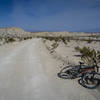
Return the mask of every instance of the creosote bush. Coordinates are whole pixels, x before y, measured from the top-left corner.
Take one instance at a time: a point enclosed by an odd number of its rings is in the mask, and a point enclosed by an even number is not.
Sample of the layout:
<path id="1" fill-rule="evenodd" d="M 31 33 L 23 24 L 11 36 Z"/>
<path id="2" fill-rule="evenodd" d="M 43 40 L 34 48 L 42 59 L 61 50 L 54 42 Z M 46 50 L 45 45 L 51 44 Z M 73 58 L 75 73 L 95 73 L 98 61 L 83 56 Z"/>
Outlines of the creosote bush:
<path id="1" fill-rule="evenodd" d="M 12 42 L 16 41 L 15 40 L 14 38 L 10 38 L 10 37 L 6 39 L 6 41 L 7 43 Z"/>
<path id="2" fill-rule="evenodd" d="M 47 40 L 52 41 L 58 42 L 61 41 L 66 45 L 67 45 L 66 39 L 67 40 L 65 37 L 60 36 L 58 37 L 41 37 Z"/>

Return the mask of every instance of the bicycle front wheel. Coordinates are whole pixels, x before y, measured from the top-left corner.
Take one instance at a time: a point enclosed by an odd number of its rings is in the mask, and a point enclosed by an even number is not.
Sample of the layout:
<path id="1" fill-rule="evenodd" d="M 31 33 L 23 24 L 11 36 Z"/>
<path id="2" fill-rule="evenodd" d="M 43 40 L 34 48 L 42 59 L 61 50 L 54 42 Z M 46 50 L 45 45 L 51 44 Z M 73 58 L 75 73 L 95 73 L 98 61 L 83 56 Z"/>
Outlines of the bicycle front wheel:
<path id="1" fill-rule="evenodd" d="M 100 84 L 100 80 L 99 79 L 95 77 L 95 74 L 91 72 L 92 73 L 86 73 L 82 78 L 78 80 L 79 84 L 86 88 L 90 89 L 94 89 L 98 87 Z"/>

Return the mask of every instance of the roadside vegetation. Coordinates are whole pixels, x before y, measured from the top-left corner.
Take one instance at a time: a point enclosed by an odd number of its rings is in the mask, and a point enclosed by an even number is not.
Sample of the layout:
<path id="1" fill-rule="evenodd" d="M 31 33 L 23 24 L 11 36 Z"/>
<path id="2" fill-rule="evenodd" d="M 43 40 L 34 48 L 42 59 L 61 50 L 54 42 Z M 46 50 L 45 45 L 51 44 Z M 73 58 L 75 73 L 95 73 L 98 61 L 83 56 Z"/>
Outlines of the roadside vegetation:
<path id="1" fill-rule="evenodd" d="M 57 37 L 41 37 L 43 38 L 43 42 L 46 44 L 47 41 L 50 41 L 51 43 L 52 44 L 48 46 L 47 44 L 46 47 L 50 52 L 51 53 L 55 52 L 55 49 L 59 46 L 60 42 L 64 43 L 66 46 L 68 41 L 69 42 L 70 42 L 69 38 L 67 39 L 64 37 L 61 36 Z"/>
<path id="2" fill-rule="evenodd" d="M 83 34 L 85 33 L 81 34 L 80 32 L 80 34 L 77 32 L 26 32 L 22 29 L 18 28 L 4 28 L 6 29 L 1 29 L 0 34 L 0 44 L 3 44 L 16 41 L 21 41 L 34 38 L 40 38 L 51 41 L 55 41 L 56 42 L 52 45 L 55 49 L 57 47 L 60 41 L 62 41 L 66 46 L 71 40 L 75 40 L 76 42 L 79 41 L 87 41 L 87 43 L 91 43 L 95 40 L 96 41 L 100 41 L 100 35 L 98 34 L 89 34 L 91 33 L 87 34 Z"/>
<path id="3" fill-rule="evenodd" d="M 86 64 L 91 65 L 93 65 L 93 58 L 98 62 L 96 63 L 100 63 L 100 51 L 98 49 L 97 51 L 94 49 L 89 48 L 91 47 L 85 47 L 85 46 L 82 48 L 81 49 L 78 45 L 76 48 L 75 46 L 75 50 L 78 52 L 80 52 L 82 61 Z"/>

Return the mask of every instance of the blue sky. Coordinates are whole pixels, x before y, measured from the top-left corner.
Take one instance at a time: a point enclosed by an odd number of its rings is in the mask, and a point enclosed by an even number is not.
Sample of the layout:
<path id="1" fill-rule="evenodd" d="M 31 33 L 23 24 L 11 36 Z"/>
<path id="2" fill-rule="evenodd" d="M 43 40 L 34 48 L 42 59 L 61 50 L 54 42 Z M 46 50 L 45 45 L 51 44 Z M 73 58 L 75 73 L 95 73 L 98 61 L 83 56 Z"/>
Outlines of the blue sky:
<path id="1" fill-rule="evenodd" d="M 28 31 L 73 31 L 90 32 L 100 32 L 100 0 L 0 0 L 0 27 L 20 27 Z"/>

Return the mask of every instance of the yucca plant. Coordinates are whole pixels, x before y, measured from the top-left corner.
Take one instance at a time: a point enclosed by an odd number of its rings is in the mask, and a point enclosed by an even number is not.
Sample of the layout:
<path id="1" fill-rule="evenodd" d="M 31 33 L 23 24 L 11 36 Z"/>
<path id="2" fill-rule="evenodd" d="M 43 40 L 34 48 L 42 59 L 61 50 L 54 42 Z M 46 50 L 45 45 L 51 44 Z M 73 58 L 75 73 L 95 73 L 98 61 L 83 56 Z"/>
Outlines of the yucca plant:
<path id="1" fill-rule="evenodd" d="M 79 48 L 81 47 L 75 47 L 75 50 L 80 52 L 82 54 L 81 58 L 85 64 L 89 65 L 93 65 L 94 61 L 93 63 L 93 58 L 98 62 L 96 63 L 100 63 L 100 51 L 96 51 L 95 49 L 91 49 L 88 47 Z"/>

